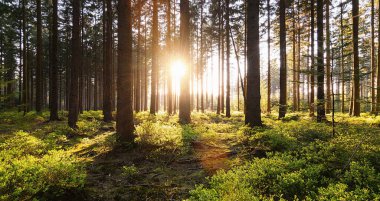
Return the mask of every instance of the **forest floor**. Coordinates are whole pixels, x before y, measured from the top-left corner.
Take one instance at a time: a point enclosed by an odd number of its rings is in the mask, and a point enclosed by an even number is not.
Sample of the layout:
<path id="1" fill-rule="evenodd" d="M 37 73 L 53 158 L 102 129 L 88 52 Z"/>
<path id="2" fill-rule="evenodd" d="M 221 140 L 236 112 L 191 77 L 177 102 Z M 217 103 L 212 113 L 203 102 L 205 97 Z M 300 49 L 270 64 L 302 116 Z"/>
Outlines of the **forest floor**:
<path id="1" fill-rule="evenodd" d="M 286 130 L 292 133 L 308 128 L 308 124 L 313 125 L 306 131 L 310 134 L 297 138 L 301 144 L 313 138 L 330 140 L 332 134 L 331 123 L 325 123 L 321 126 L 311 124 L 312 120 L 303 113 L 290 114 L 284 120 L 277 120 L 275 116 L 267 116 L 263 118 L 265 126 L 252 131 L 245 127 L 242 113 L 236 111 L 230 119 L 210 113 L 196 113 L 192 115 L 192 124 L 184 126 L 178 124 L 178 116 L 168 117 L 165 113 L 152 116 L 147 113 L 140 113 L 135 116 L 137 142 L 134 147 L 119 147 L 116 141 L 115 123 L 103 123 L 101 111 L 90 111 L 82 113 L 78 123 L 79 129 L 75 131 L 66 126 L 66 114 L 62 113 L 62 121 L 48 123 L 48 112 L 41 114 L 30 113 L 25 116 L 15 111 L 0 112 L 0 159 L 13 165 L 0 165 L 0 194 L 0 200 L 24 199 L 85 200 L 181 200 L 189 198 L 191 191 L 201 184 L 207 185 L 211 176 L 225 170 L 240 166 L 253 159 L 267 157 L 267 151 L 283 151 L 294 145 L 293 139 L 290 141 L 282 136 L 281 132 Z M 354 132 L 363 131 L 359 138 L 350 138 L 350 143 L 361 139 L 360 146 L 370 147 L 370 152 L 376 159 L 380 158 L 379 149 L 380 137 L 369 139 L 363 137 L 364 133 L 380 134 L 380 118 L 365 114 L 362 118 L 354 118 L 340 114 L 337 118 L 337 132 L 342 134 L 347 126 L 356 125 Z M 271 133 L 252 138 L 252 132 L 261 134 L 269 131 L 277 132 L 276 137 Z M 299 128 L 293 125 L 302 124 Z M 318 138 L 319 132 L 324 135 Z M 354 146 L 349 150 L 355 150 Z"/>

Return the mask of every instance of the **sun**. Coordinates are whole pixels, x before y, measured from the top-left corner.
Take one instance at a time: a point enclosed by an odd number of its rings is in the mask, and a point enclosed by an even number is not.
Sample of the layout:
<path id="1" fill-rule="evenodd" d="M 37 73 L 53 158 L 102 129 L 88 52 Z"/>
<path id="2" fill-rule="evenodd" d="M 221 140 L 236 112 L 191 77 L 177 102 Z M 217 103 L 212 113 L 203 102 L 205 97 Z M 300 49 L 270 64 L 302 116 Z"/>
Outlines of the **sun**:
<path id="1" fill-rule="evenodd" d="M 185 69 L 186 67 L 184 63 L 180 60 L 176 60 L 171 63 L 171 65 L 170 69 L 171 75 L 173 80 L 178 80 L 176 79 L 180 80 L 183 77 L 185 73 Z"/>

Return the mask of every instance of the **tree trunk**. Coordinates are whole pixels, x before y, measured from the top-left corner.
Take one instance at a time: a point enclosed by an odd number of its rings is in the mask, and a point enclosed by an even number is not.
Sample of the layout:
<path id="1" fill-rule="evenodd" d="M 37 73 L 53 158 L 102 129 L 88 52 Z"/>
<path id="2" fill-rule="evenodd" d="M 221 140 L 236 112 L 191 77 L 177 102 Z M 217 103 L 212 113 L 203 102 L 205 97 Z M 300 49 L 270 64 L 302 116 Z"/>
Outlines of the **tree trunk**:
<path id="1" fill-rule="evenodd" d="M 217 112 L 215 112 L 219 115 L 221 112 L 221 92 L 222 94 L 221 85 L 221 78 L 222 80 L 221 73 L 221 42 L 221 32 L 222 34 L 221 26 L 222 22 L 221 13 L 219 10 L 218 17 L 218 54 L 218 89 L 217 106 Z M 218 3 L 219 9 L 221 9 L 221 0 L 219 0 Z"/>
<path id="2" fill-rule="evenodd" d="M 375 86 L 376 70 L 375 51 L 375 44 L 374 40 L 375 40 L 374 19 L 375 10 L 374 7 L 374 0 L 371 0 L 371 42 L 371 112 L 372 114 L 376 113 L 376 101 Z"/>
<path id="3" fill-rule="evenodd" d="M 260 50 L 259 43 L 260 45 L 259 24 L 259 14 L 260 0 L 251 0 L 247 2 L 247 49 L 248 62 L 247 75 L 247 86 L 246 107 L 246 111 L 245 124 L 246 124 L 252 127 L 258 126 L 262 126 L 260 102 L 261 98 L 260 91 Z M 284 6 L 283 2 L 285 1 L 281 0 L 280 6 Z M 285 13 L 280 12 L 284 15 Z"/>
<path id="4" fill-rule="evenodd" d="M 189 29 L 190 19 L 189 4 L 189 0 L 181 0 L 180 3 L 180 34 L 181 46 L 183 58 L 185 65 L 189 67 L 190 58 L 189 59 L 190 43 L 190 34 Z M 190 111 L 190 88 L 189 84 L 191 72 L 186 72 L 188 67 L 186 67 L 185 73 L 181 81 L 181 87 L 179 113 L 179 120 L 181 124 L 187 124 L 191 122 Z"/>
<path id="5" fill-rule="evenodd" d="M 58 73 L 57 58 L 57 54 L 58 48 L 57 50 L 58 36 L 58 0 L 52 0 L 53 6 L 52 27 L 52 37 L 51 54 L 50 58 L 51 60 L 51 76 L 50 80 L 51 86 L 51 95 L 50 100 L 51 98 L 50 104 L 51 102 L 50 109 L 50 121 L 54 121 L 58 120 Z"/>
<path id="6" fill-rule="evenodd" d="M 279 118 L 284 118 L 287 110 L 287 75 L 286 54 L 286 29 L 285 18 L 286 0 L 280 0 L 280 100 L 279 105 L 280 103 L 279 110 Z"/>
<path id="7" fill-rule="evenodd" d="M 153 13 L 152 34 L 152 59 L 151 88 L 151 94 L 150 113 L 154 115 L 157 111 L 156 103 L 157 101 L 157 86 L 158 66 L 158 45 L 159 47 L 158 40 L 158 4 L 157 0 L 153 0 Z"/>
<path id="8" fill-rule="evenodd" d="M 108 122 L 112 121 L 112 82 L 112 47 L 112 1 L 110 0 L 106 0 L 105 3 L 106 3 L 105 24 L 106 29 L 105 44 L 104 43 L 105 47 L 104 49 L 105 53 L 105 60 L 103 70 L 103 112 L 104 118 L 102 119 L 106 122 Z"/>
<path id="9" fill-rule="evenodd" d="M 226 25 L 226 66 L 227 75 L 226 82 L 226 117 L 231 117 L 230 98 L 230 21 L 230 10 L 229 6 L 230 6 L 229 0 L 226 0 L 226 13 L 225 15 Z"/>
<path id="10" fill-rule="evenodd" d="M 314 82 L 315 76 L 315 68 L 314 49 L 314 31 L 315 21 L 314 4 L 315 6 L 314 0 L 311 0 L 311 25 L 310 23 L 311 29 L 311 58 L 310 77 L 310 108 L 309 113 L 310 111 L 310 117 L 314 117 L 314 109 L 315 111 L 314 102 L 315 97 L 314 94 L 314 90 L 315 80 Z"/>
<path id="11" fill-rule="evenodd" d="M 380 49 L 378 46 L 378 57 L 377 62 L 378 60 L 377 71 L 377 97 L 376 104 L 377 109 L 376 112 L 377 114 L 380 113 Z M 380 44 L 380 21 L 378 24 L 378 44 Z M 378 10 L 378 19 L 380 19 L 380 13 Z M 380 1 L 378 1 L 379 2 L 378 6 L 380 11 Z"/>
<path id="12" fill-rule="evenodd" d="M 344 51 L 343 26 L 343 1 L 341 0 L 340 3 L 341 6 L 340 11 L 340 35 L 341 39 L 340 41 L 341 49 L 340 54 L 341 52 L 340 58 L 341 56 L 341 61 L 340 65 L 341 69 L 341 81 L 342 83 L 341 88 L 342 92 L 341 103 L 341 112 L 344 113 L 345 111 L 345 77 L 344 60 Z"/>
<path id="13" fill-rule="evenodd" d="M 132 27 L 131 4 L 131 0 L 120 0 L 118 7 L 118 39 L 119 43 L 118 48 L 118 60 L 117 95 L 117 112 L 116 123 L 118 138 L 120 142 L 127 143 L 133 143 L 135 138 L 134 133 L 133 106 L 132 108 L 132 76 L 133 78 L 132 69 Z"/>
<path id="14" fill-rule="evenodd" d="M 323 1 L 317 1 L 317 38 L 318 44 L 317 42 L 318 48 L 317 69 L 317 100 L 318 98 L 317 107 L 317 122 L 321 122 L 325 120 L 326 119 L 325 112 L 325 105 L 324 84 L 324 77 L 325 73 L 324 64 L 324 46 L 323 19 L 324 21 L 323 10 L 324 5 Z"/>
<path id="15" fill-rule="evenodd" d="M 22 24 L 23 34 L 23 57 L 22 55 L 23 63 L 23 76 L 22 74 L 23 80 L 23 104 L 24 116 L 28 111 L 29 110 L 28 103 L 29 86 L 28 84 L 29 80 L 28 79 L 28 70 L 27 51 L 27 47 L 26 49 L 27 43 L 26 23 L 26 0 L 23 0 L 22 3 L 22 16 L 23 20 Z"/>
<path id="16" fill-rule="evenodd" d="M 331 52 L 330 47 L 331 43 L 330 34 L 330 0 L 326 0 L 326 78 L 327 76 L 326 83 L 326 106 L 327 112 L 329 115 L 331 108 L 332 110 L 331 99 L 331 72 Z"/>
<path id="17" fill-rule="evenodd" d="M 359 1 L 357 0 L 353 0 L 352 2 L 353 24 L 353 48 L 354 52 L 353 53 L 354 59 L 353 66 L 354 72 L 353 93 L 353 115 L 356 116 L 360 116 L 360 90 L 359 59 L 358 37 L 359 16 Z"/>
<path id="18" fill-rule="evenodd" d="M 167 46 L 168 64 L 168 72 L 169 70 L 168 77 L 168 82 L 167 107 L 167 111 L 169 115 L 172 115 L 173 113 L 173 99 L 172 84 L 173 76 L 175 76 L 176 75 L 172 75 L 170 70 L 171 60 L 172 57 L 171 56 L 172 51 L 171 50 L 171 0 L 167 0 L 167 11 L 166 15 L 167 19 L 167 34 L 166 38 L 167 42 Z"/>
<path id="19" fill-rule="evenodd" d="M 271 17 L 270 6 L 270 0 L 267 0 L 267 18 L 268 16 L 267 27 L 268 37 L 267 41 L 268 51 L 267 72 L 267 77 L 268 81 L 267 86 L 267 113 L 270 114 L 271 112 L 271 62 L 271 45 L 270 47 L 271 34 L 270 30 L 271 22 L 270 15 Z"/>
<path id="20" fill-rule="evenodd" d="M 76 129 L 77 127 L 76 122 L 77 124 L 79 109 L 79 100 L 78 77 L 79 71 L 81 68 L 81 50 L 80 27 L 80 0 L 73 0 L 73 13 L 72 44 L 72 54 L 71 77 L 71 81 L 69 107 L 69 116 L 68 123 L 70 127 Z"/>
<path id="21" fill-rule="evenodd" d="M 43 49 L 42 44 L 42 21 L 41 0 L 37 0 L 37 44 L 36 63 L 37 63 L 36 68 L 36 103 L 35 101 L 36 106 L 36 110 L 37 112 L 41 112 L 42 108 L 43 94 L 43 88 L 42 84 L 43 76 L 42 72 L 43 68 L 42 65 Z"/>
<path id="22" fill-rule="evenodd" d="M 293 48 L 292 60 L 293 80 L 293 84 L 292 82 L 293 88 L 293 112 L 297 111 L 297 89 L 297 79 L 296 54 L 296 42 L 297 44 L 296 37 L 296 25 L 295 2 L 296 4 L 295 0 L 293 4 L 292 23 L 292 28 L 293 26 L 292 35 L 292 50 Z"/>

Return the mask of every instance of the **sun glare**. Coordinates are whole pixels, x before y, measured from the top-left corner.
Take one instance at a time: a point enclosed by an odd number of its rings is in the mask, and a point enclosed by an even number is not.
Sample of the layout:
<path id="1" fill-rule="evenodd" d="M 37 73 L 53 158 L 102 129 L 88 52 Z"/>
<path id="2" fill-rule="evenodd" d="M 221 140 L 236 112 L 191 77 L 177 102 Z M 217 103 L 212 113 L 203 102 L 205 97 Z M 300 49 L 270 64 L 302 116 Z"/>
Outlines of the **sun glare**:
<path id="1" fill-rule="evenodd" d="M 185 73 L 185 67 L 184 63 L 180 60 L 176 60 L 172 62 L 171 67 L 171 75 L 173 79 L 181 79 Z"/>
<path id="2" fill-rule="evenodd" d="M 170 68 L 170 74 L 172 81 L 172 83 L 173 91 L 178 94 L 180 93 L 180 86 L 182 77 L 184 76 L 186 72 L 185 68 L 186 68 L 185 64 L 180 60 L 175 60 L 171 63 Z"/>

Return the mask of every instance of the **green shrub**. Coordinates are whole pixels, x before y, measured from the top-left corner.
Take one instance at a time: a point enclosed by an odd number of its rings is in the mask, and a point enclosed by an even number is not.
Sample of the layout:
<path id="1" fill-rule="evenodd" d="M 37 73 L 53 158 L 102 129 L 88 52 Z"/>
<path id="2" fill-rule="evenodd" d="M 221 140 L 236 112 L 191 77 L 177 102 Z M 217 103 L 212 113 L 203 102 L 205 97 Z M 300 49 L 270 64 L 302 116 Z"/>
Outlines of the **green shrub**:
<path id="1" fill-rule="evenodd" d="M 44 197 L 53 194 L 57 197 L 67 190 L 82 187 L 84 183 L 85 175 L 85 171 L 82 165 L 77 159 L 67 152 L 62 150 L 58 151 L 55 150 L 47 151 L 47 146 L 43 141 L 24 132 L 18 132 L 14 137 L 7 140 L 1 145 L 0 158 L 0 200 L 29 200 L 38 197 Z"/>
<path id="2" fill-rule="evenodd" d="M 173 149 L 177 147 L 182 145 L 182 129 L 179 125 L 171 124 L 167 124 L 160 122 L 144 121 L 136 127 L 136 133 L 137 137 L 136 142 L 137 142 L 143 145 L 154 146 L 161 147 L 167 149 Z"/>

